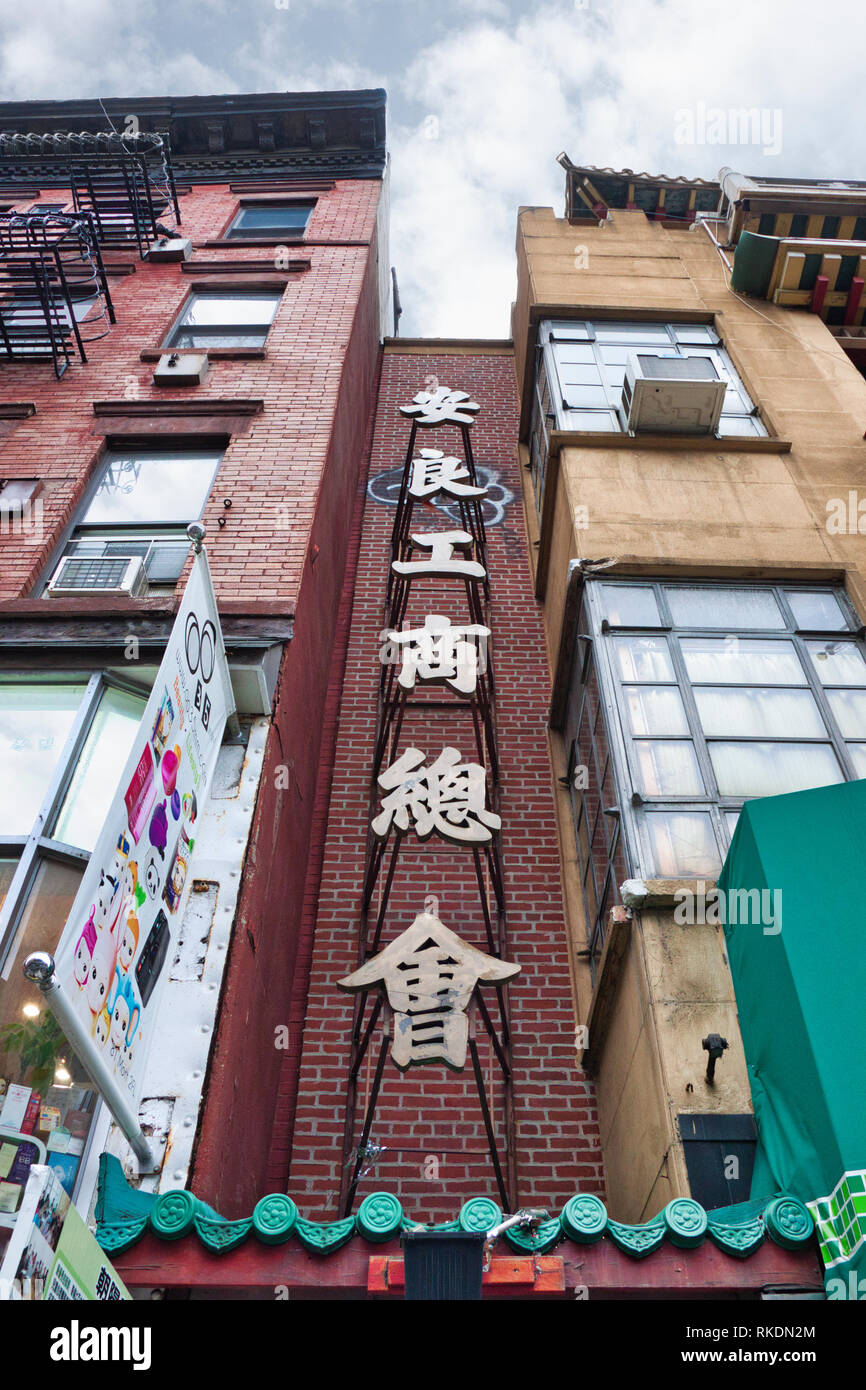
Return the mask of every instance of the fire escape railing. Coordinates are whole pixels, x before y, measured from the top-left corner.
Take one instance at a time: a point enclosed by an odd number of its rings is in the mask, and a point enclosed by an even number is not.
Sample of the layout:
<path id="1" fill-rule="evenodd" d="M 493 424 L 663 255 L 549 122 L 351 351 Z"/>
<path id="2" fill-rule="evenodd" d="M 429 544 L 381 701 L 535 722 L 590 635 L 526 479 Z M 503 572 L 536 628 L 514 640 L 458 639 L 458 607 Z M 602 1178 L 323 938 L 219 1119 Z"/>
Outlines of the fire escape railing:
<path id="1" fill-rule="evenodd" d="M 103 337 L 116 320 L 92 218 L 89 214 L 27 213 L 0 213 L 0 363 L 51 359 L 57 377 L 62 376 L 77 351 L 83 363 L 87 361 L 84 343 Z"/>
<path id="2" fill-rule="evenodd" d="M 40 171 L 57 176 L 70 187 L 76 213 L 87 213 L 92 219 L 98 241 L 105 247 L 136 247 L 143 259 L 152 244 L 179 224 L 181 220 L 168 140 L 157 133 L 83 132 L 58 132 L 47 135 L 0 133 L 0 179 L 7 170 L 15 177 L 39 177 Z"/>

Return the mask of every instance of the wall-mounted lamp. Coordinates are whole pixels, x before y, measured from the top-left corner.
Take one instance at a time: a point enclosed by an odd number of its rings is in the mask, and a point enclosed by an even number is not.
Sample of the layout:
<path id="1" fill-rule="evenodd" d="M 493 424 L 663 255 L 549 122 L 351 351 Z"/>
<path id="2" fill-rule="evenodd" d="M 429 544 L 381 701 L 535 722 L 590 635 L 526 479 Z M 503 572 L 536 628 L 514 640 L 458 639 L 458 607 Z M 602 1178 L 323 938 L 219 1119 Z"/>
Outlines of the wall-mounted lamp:
<path id="1" fill-rule="evenodd" d="M 728 1047 L 728 1041 L 716 1032 L 706 1036 L 702 1041 L 702 1048 L 709 1053 L 706 1075 L 706 1080 L 709 1085 L 713 1085 L 716 1062 L 720 1059 L 723 1053 Z"/>

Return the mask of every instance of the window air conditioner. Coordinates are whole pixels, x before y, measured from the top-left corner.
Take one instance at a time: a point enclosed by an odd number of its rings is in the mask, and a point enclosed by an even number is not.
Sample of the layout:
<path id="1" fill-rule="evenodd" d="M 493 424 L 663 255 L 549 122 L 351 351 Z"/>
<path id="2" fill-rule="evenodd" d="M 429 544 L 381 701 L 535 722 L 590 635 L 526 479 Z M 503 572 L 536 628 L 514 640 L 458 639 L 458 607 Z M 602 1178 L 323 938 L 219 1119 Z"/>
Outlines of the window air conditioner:
<path id="1" fill-rule="evenodd" d="M 623 390 L 622 403 L 630 433 L 714 434 L 719 422 L 726 386 L 710 357 L 696 356 L 680 358 L 642 352 L 629 354 Z"/>
<path id="2" fill-rule="evenodd" d="M 141 557 L 113 556 L 96 557 L 79 555 L 71 555 L 63 558 L 47 586 L 48 597 L 59 597 L 89 595 L 123 594 L 132 597 L 142 597 L 147 595 L 148 585 L 144 563 Z"/>

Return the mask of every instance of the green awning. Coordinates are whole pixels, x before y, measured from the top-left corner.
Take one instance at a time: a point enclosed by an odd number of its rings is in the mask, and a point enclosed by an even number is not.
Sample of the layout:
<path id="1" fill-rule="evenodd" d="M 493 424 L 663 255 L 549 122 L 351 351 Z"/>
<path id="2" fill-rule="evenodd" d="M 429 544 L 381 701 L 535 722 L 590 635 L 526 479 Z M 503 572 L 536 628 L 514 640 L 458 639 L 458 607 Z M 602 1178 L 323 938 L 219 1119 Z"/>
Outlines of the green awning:
<path id="1" fill-rule="evenodd" d="M 780 243 L 779 238 L 743 231 L 740 236 L 735 251 L 731 276 L 731 289 L 758 298 L 766 298 L 767 292 Z"/>
<path id="2" fill-rule="evenodd" d="M 759 1198 L 781 1189 L 811 1205 L 830 1278 L 866 1268 L 866 1065 L 862 1039 L 866 986 L 866 923 L 861 895 L 866 867 L 866 780 L 749 802 L 743 809 L 718 885 L 724 896 L 725 932 L 759 1137 L 752 1196 Z"/>

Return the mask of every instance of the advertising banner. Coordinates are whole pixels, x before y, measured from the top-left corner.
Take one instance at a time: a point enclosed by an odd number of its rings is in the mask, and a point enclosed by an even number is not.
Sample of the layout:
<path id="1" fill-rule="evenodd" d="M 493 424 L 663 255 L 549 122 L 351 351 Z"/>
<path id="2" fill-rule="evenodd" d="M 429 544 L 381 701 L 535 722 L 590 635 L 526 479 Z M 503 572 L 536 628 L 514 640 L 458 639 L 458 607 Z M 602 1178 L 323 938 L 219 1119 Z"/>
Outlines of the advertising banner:
<path id="1" fill-rule="evenodd" d="M 228 668 L 206 556 L 198 554 L 135 740 L 55 954 L 56 994 L 47 996 L 63 1028 L 109 1105 L 119 1099 L 126 1114 L 136 1111 L 147 1056 L 153 1041 L 160 996 L 171 967 L 199 825 L 227 718 L 234 710 Z"/>
<path id="2" fill-rule="evenodd" d="M 0 1300 L 121 1301 L 131 1299 L 128 1291 L 65 1191 L 55 1170 L 45 1165 L 32 1165 L 20 1212 L 0 1270 Z"/>

